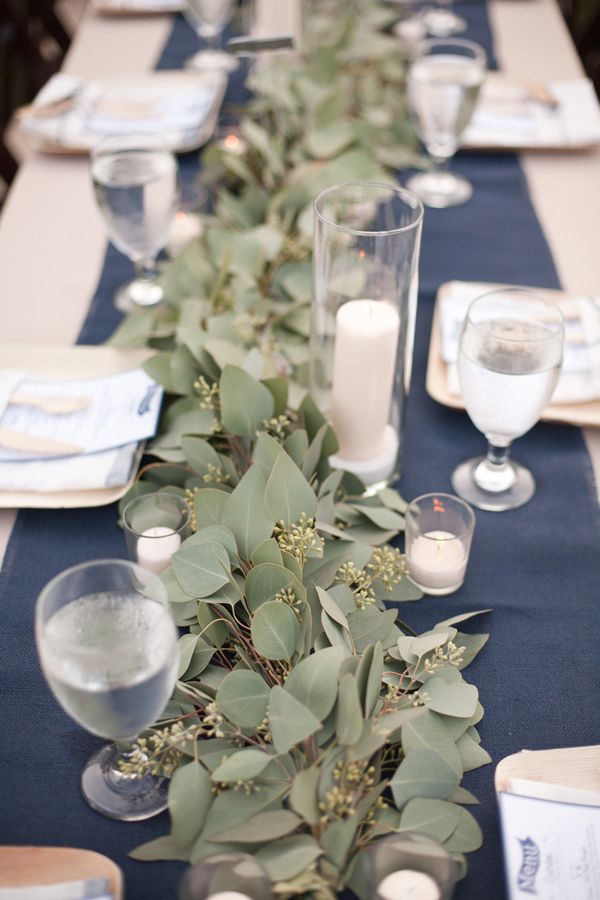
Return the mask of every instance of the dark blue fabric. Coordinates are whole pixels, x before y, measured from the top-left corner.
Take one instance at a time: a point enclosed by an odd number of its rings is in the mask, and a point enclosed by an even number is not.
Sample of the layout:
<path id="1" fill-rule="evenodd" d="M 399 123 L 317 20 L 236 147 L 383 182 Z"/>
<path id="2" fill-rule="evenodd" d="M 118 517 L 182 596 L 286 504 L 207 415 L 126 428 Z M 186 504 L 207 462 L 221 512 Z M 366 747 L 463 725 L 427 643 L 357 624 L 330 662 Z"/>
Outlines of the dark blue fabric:
<path id="1" fill-rule="evenodd" d="M 587 454 L 579 430 L 543 424 L 517 443 L 515 454 L 534 470 L 539 492 L 527 507 L 505 514 L 479 513 L 468 578 L 460 592 L 447 598 L 428 598 L 402 609 L 402 617 L 418 630 L 456 613 L 491 606 L 495 612 L 465 628 L 491 631 L 491 641 L 466 675 L 479 687 L 486 714 L 480 728 L 484 744 L 496 761 L 517 750 L 594 743 L 600 734 L 600 670 L 596 643 L 599 623 L 600 569 L 598 562 L 599 517 Z M 123 867 L 129 900 L 172 900 L 182 867 L 174 863 L 141 864 L 126 858 L 130 848 L 168 831 L 167 816 L 144 823 L 126 825 L 109 821 L 89 810 L 79 795 L 80 771 L 98 742 L 64 716 L 41 678 L 33 641 L 33 610 L 36 596 L 48 579 L 66 567 L 86 559 L 126 555 L 114 507 L 75 511 L 28 511 L 19 515 L 2 571 L 0 605 L 0 843 L 76 845 L 105 853 Z M 402 492 L 409 498 L 429 490 L 449 490 L 449 473 L 459 461 L 482 450 L 483 440 L 464 414 L 438 405 L 426 395 L 424 385 L 433 301 L 439 283 L 454 278 L 558 286 L 557 276 L 516 158 L 510 155 L 460 155 L 454 165 L 474 182 L 475 196 L 467 206 L 451 210 L 426 211 L 413 385 L 407 413 L 407 436 Z M 492 766 L 467 775 L 464 783 L 480 797 L 481 806 L 473 809 L 484 830 L 485 848 L 470 857 L 470 874 L 458 889 L 457 900 L 498 900 L 505 897 Z M 131 266 L 110 247 L 98 289 L 80 339 L 85 343 L 102 342 L 120 319 L 110 301 L 116 286 L 131 276 Z M 183 21 L 177 18 L 159 67 L 174 67 L 197 48 L 195 39 Z M 491 48 L 486 9 L 480 2 L 456 6 L 470 21 L 468 36 Z M 181 159 L 184 180 L 194 177 L 196 154 Z M 242 98 L 239 79 L 232 86 L 229 97 Z"/>

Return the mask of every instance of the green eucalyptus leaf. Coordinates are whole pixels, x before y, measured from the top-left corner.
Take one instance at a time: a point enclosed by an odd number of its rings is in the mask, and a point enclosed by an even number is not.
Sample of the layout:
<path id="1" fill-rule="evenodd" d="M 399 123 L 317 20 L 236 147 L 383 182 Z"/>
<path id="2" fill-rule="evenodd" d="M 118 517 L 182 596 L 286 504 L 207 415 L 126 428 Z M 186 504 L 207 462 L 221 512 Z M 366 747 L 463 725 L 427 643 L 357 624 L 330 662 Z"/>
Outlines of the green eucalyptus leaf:
<path id="1" fill-rule="evenodd" d="M 458 825 L 461 817 L 461 809 L 453 803 L 442 800 L 422 798 L 415 798 L 408 801 L 401 814 L 400 825 L 402 830 L 421 832 L 442 843 L 449 838 Z"/>
<path id="2" fill-rule="evenodd" d="M 172 556 L 172 565 L 176 576 L 183 589 L 192 596 L 201 598 L 209 596 L 229 582 L 230 564 L 228 553 L 222 545 L 214 542 L 195 544 L 185 542 L 179 550 Z"/>
<path id="3" fill-rule="evenodd" d="M 418 797 L 445 799 L 458 787 L 459 777 L 454 769 L 434 751 L 429 749 L 419 749 L 409 753 L 401 763 L 392 778 L 390 784 L 396 806 L 400 811 L 409 800 Z"/>
<path id="4" fill-rule="evenodd" d="M 275 748 L 280 753 L 286 753 L 294 746 L 312 735 L 321 728 L 321 721 L 303 704 L 292 695 L 279 686 L 274 686 L 271 691 L 269 706 L 269 722 Z"/>
<path id="5" fill-rule="evenodd" d="M 460 808 L 460 818 L 456 828 L 449 838 L 445 843 L 446 849 L 453 853 L 459 853 L 472 852 L 479 849 L 482 845 L 483 839 L 480 826 L 470 812 L 464 808 Z"/>
<path id="6" fill-rule="evenodd" d="M 280 881 L 290 879 L 306 869 L 322 854 L 322 850 L 314 839 L 308 835 L 296 835 L 270 844 L 259 851 L 256 855 L 257 860 L 264 866 L 273 881 Z"/>
<path id="7" fill-rule="evenodd" d="M 379 641 L 385 649 L 396 642 L 398 635 L 398 630 L 394 623 L 397 617 L 397 611 L 393 609 L 381 611 L 374 607 L 369 607 L 363 610 L 357 609 L 348 616 L 348 625 L 357 653 L 361 653 L 369 644 Z"/>
<path id="8" fill-rule="evenodd" d="M 463 734 L 458 740 L 456 746 L 459 753 L 464 771 L 469 771 L 489 763 L 492 761 L 490 756 L 485 749 L 480 746 L 469 734 Z"/>
<path id="9" fill-rule="evenodd" d="M 316 495 L 295 463 L 285 452 L 281 452 L 276 461 L 267 482 L 264 495 L 266 508 L 276 521 L 283 520 L 285 527 L 297 522 L 303 513 L 308 520 L 316 515 L 317 501 Z"/>
<path id="10" fill-rule="evenodd" d="M 331 647 L 314 653 L 299 662 L 292 670 L 285 683 L 285 690 L 289 692 L 315 715 L 322 722 L 330 713 L 335 703 L 338 690 L 338 676 L 342 661 L 347 654 L 347 650 L 343 647 Z"/>
<path id="11" fill-rule="evenodd" d="M 257 814 L 241 824 L 230 826 L 213 837 L 214 841 L 232 842 L 242 844 L 261 844 L 273 841 L 288 835 L 299 827 L 302 820 L 290 810 L 278 810 L 264 811 Z"/>
<path id="12" fill-rule="evenodd" d="M 134 860 L 143 861 L 173 860 L 190 861 L 190 856 L 189 851 L 183 849 L 178 846 L 170 835 L 165 835 L 147 842 L 139 846 L 127 855 Z"/>
<path id="13" fill-rule="evenodd" d="M 254 551 L 251 557 L 251 561 L 254 567 L 264 563 L 270 563 L 276 565 L 282 565 L 282 556 L 280 548 L 275 539 L 269 538 L 261 543 Z"/>
<path id="14" fill-rule="evenodd" d="M 317 824 L 321 815 L 319 807 L 318 792 L 318 784 L 320 776 L 320 769 L 315 766 L 310 768 L 300 770 L 295 776 L 290 796 L 290 804 L 293 810 L 299 815 L 310 825 Z"/>
<path id="15" fill-rule="evenodd" d="M 340 679 L 338 702 L 336 716 L 336 728 L 337 738 L 340 744 L 345 745 L 356 744 L 361 736 L 363 728 L 362 708 L 355 677 L 348 673 Z"/>
<path id="16" fill-rule="evenodd" d="M 222 512 L 222 524 L 230 528 L 235 537 L 239 553 L 242 559 L 249 560 L 257 546 L 271 536 L 275 523 L 275 518 L 267 511 L 264 498 L 266 482 L 258 466 L 251 466 L 240 481 L 232 493 L 227 499 Z"/>
<path id="17" fill-rule="evenodd" d="M 478 695 L 477 688 L 461 680 L 448 682 L 439 676 L 428 679 L 425 689 L 427 695 L 426 704 L 431 710 L 450 716 L 461 718 L 470 718 L 476 710 Z"/>
<path id="18" fill-rule="evenodd" d="M 260 428 L 263 422 L 271 418 L 274 410 L 274 402 L 273 397 L 267 387 L 254 379 L 240 368 L 227 365 L 223 370 L 220 381 L 221 417 L 226 430 L 232 434 L 252 439 Z"/>
<path id="19" fill-rule="evenodd" d="M 292 657 L 297 643 L 299 632 L 298 620 L 292 609 L 283 602 L 273 601 L 268 601 L 259 607 L 252 618 L 251 629 L 253 643 L 259 653 L 267 659 L 276 660 L 286 660 Z"/>
<path id="20" fill-rule="evenodd" d="M 177 846 L 185 848 L 190 847 L 194 842 L 204 826 L 208 812 L 214 799 L 210 777 L 204 768 L 197 761 L 193 760 L 176 770 L 169 784 L 169 809 L 171 817 L 171 838 Z"/>
<path id="21" fill-rule="evenodd" d="M 454 741 L 450 736 L 437 716 L 426 709 L 422 715 L 405 724 L 402 728 L 402 744 L 405 754 L 425 748 L 432 750 L 444 759 L 456 773 L 460 777 L 464 771 L 460 756 Z"/>
<path id="22" fill-rule="evenodd" d="M 225 677 L 218 689 L 216 699 L 218 708 L 227 719 L 243 728 L 256 728 L 266 716 L 269 703 L 270 691 L 269 687 L 260 675 L 252 671 L 240 669 L 232 672 Z"/>
<path id="23" fill-rule="evenodd" d="M 212 772 L 211 779 L 216 782 L 235 782 L 254 779 L 261 774 L 272 761 L 273 757 L 264 751 L 252 748 L 247 748 L 233 754 Z"/>
<path id="24" fill-rule="evenodd" d="M 218 455 L 211 445 L 206 441 L 197 437 L 184 437 L 182 440 L 182 449 L 189 463 L 196 473 L 204 476 L 208 471 L 209 466 L 216 468 L 220 468 L 220 460 Z"/>
<path id="25" fill-rule="evenodd" d="M 259 563 L 249 572 L 246 581 L 246 594 L 249 610 L 254 613 L 262 604 L 271 599 L 279 592 L 286 588 L 291 588 L 298 600 L 304 601 L 306 597 L 306 590 L 300 580 L 290 571 L 282 565 L 270 563 Z"/>
<path id="26" fill-rule="evenodd" d="M 229 828 L 236 828 L 264 809 L 270 806 L 281 796 L 285 789 L 283 785 L 270 785 L 262 784 L 260 790 L 248 795 L 242 791 L 236 791 L 230 788 L 218 794 L 214 800 L 209 817 L 201 836 L 205 840 L 213 841 Z"/>

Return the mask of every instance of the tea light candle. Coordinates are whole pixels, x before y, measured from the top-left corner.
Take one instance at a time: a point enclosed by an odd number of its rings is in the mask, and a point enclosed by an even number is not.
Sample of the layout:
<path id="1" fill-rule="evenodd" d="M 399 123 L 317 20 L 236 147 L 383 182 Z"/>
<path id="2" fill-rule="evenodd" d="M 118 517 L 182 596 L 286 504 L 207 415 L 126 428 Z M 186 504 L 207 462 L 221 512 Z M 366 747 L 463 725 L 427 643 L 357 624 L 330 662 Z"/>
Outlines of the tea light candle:
<path id="1" fill-rule="evenodd" d="M 441 900 L 441 893 L 437 884 L 433 878 L 425 873 L 409 869 L 392 872 L 382 880 L 377 889 L 377 893 L 380 900 Z"/>
<path id="2" fill-rule="evenodd" d="M 456 590 L 463 583 L 468 559 L 466 551 L 460 539 L 446 531 L 430 531 L 414 539 L 407 549 L 407 561 L 411 578 L 426 592 L 441 594 Z"/>
<path id="3" fill-rule="evenodd" d="M 368 462 L 375 471 L 393 470 L 398 446 L 397 434 L 389 424 L 389 419 L 396 366 L 397 349 L 400 327 L 400 315 L 389 302 L 367 299 L 347 301 L 337 312 L 333 372 L 331 417 L 340 445 L 339 451 L 335 458 L 339 467 L 345 463 Z"/>
<path id="4" fill-rule="evenodd" d="M 253 900 L 248 895 L 241 893 L 237 891 L 225 891 L 214 894 L 209 895 L 208 900 Z"/>
<path id="5" fill-rule="evenodd" d="M 181 537 L 172 529 L 165 526 L 155 526 L 143 531 L 137 543 L 137 556 L 139 565 L 158 575 L 170 565 L 172 556 L 179 548 L 181 544 Z"/>
<path id="6" fill-rule="evenodd" d="M 168 239 L 166 249 L 168 254 L 173 257 L 178 255 L 191 241 L 201 236 L 203 230 L 203 226 L 200 217 L 192 213 L 187 213 L 183 211 L 178 211 L 169 230 Z"/>

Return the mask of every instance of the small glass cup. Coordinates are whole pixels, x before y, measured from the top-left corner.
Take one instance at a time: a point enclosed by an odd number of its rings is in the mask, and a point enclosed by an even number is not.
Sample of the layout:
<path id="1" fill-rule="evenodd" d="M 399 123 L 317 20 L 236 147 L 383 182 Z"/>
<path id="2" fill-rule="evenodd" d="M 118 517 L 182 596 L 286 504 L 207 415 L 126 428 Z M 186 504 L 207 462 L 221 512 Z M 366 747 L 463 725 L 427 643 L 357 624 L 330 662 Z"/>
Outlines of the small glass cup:
<path id="1" fill-rule="evenodd" d="M 209 857 L 199 864 L 191 866 L 184 875 L 179 888 L 179 900 L 237 900 L 272 900 L 273 896 L 269 877 L 264 869 L 253 856 L 243 853 L 224 852 Z"/>
<path id="2" fill-rule="evenodd" d="M 457 497 L 444 493 L 430 493 L 418 497 L 409 504 L 406 513 L 405 526 L 406 556 L 410 578 L 424 593 L 432 595 L 444 595 L 456 591 L 463 583 L 467 566 L 475 523 L 475 514 L 469 505 Z"/>
<path id="3" fill-rule="evenodd" d="M 399 898 L 418 897 L 424 900 L 451 900 L 457 879 L 457 866 L 448 851 L 434 839 L 416 832 L 405 832 L 378 841 L 365 852 L 363 881 L 368 895 L 376 900 L 395 900 Z"/>
<path id="4" fill-rule="evenodd" d="M 134 498 L 128 503 L 123 512 L 122 521 L 130 559 L 157 575 L 170 566 L 172 556 L 191 533 L 191 508 L 184 498 L 176 494 L 159 491 Z"/>

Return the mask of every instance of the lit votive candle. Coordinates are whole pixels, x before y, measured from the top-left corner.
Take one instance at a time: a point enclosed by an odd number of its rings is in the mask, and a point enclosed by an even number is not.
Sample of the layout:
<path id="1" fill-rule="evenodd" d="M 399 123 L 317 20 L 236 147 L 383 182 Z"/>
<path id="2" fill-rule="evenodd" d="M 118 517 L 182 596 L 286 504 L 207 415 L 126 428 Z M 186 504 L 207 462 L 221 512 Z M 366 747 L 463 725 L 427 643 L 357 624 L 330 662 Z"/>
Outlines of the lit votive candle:
<path id="1" fill-rule="evenodd" d="M 236 156 L 243 156 L 246 152 L 248 148 L 246 141 L 233 131 L 224 136 L 218 143 L 218 146 L 222 149 Z"/>
<path id="2" fill-rule="evenodd" d="M 435 880 L 426 873 L 409 869 L 389 873 L 377 887 L 377 894 L 378 900 L 441 900 L 441 892 Z"/>
<path id="3" fill-rule="evenodd" d="M 203 225 L 199 216 L 193 213 L 189 213 L 184 211 L 178 211 L 169 230 L 167 246 L 167 253 L 172 257 L 177 256 L 191 241 L 200 237 L 203 231 Z"/>
<path id="4" fill-rule="evenodd" d="M 179 548 L 181 544 L 181 537 L 172 529 L 165 526 L 154 526 L 143 531 L 137 542 L 137 557 L 139 565 L 158 575 L 171 564 L 171 557 Z"/>
<path id="5" fill-rule="evenodd" d="M 216 894 L 210 894 L 208 900 L 253 900 L 249 896 L 243 893 L 236 891 L 224 891 Z"/>
<path id="6" fill-rule="evenodd" d="M 340 446 L 338 453 L 329 459 L 332 466 L 352 471 L 368 484 L 385 479 L 393 473 L 398 450 L 398 437 L 395 430 L 389 423 L 396 367 L 397 348 L 400 329 L 400 315 L 389 302 L 369 299 L 359 299 L 345 302 L 337 312 L 332 387 L 331 418 Z"/>
<path id="7" fill-rule="evenodd" d="M 405 527 L 407 563 L 410 577 L 425 593 L 436 595 L 448 594 L 458 589 L 463 583 L 467 567 L 475 519 L 472 509 L 463 501 L 451 495 L 441 493 L 423 495 L 412 502 L 407 509 Z"/>

